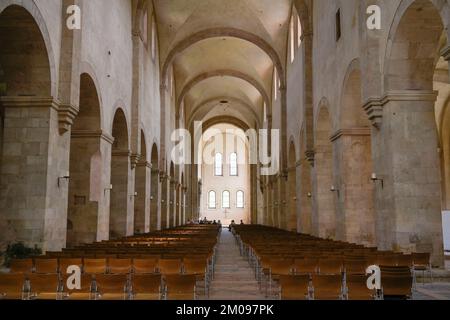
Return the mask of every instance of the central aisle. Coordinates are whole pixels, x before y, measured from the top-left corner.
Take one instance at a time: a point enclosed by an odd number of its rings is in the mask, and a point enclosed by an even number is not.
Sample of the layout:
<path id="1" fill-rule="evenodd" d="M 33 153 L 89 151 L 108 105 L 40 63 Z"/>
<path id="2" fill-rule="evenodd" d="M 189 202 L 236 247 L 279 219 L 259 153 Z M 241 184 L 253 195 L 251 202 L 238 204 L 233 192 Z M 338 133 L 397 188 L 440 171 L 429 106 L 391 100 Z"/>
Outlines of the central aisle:
<path id="1" fill-rule="evenodd" d="M 217 256 L 214 280 L 211 282 L 210 295 L 210 300 L 266 300 L 263 294 L 259 291 L 258 284 L 255 278 L 254 273 L 248 262 L 241 256 L 233 235 L 229 232 L 227 228 L 224 228 L 221 235 L 220 241 L 217 248 Z"/>

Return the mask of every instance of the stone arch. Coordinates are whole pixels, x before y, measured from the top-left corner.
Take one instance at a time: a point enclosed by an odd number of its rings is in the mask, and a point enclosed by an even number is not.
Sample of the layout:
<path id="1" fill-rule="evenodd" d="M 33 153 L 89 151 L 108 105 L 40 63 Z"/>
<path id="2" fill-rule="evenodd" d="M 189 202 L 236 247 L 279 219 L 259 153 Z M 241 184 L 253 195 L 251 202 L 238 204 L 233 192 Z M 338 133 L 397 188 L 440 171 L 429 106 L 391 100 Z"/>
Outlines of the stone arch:
<path id="1" fill-rule="evenodd" d="M 150 211 L 150 231 L 154 231 L 160 229 L 161 223 L 161 212 L 159 212 L 159 198 L 160 200 L 159 191 L 160 193 L 159 186 L 159 168 L 158 170 L 159 162 L 158 147 L 155 142 L 152 147 L 151 154 L 151 163 L 152 167 L 151 176 L 151 195 L 150 202 L 151 200 Z"/>
<path id="2" fill-rule="evenodd" d="M 332 132 L 332 120 L 329 105 L 326 99 L 322 99 L 318 112 L 315 129 L 315 172 L 316 202 L 316 206 L 312 222 L 314 235 L 326 238 L 335 238 L 336 231 L 335 193 L 340 191 L 330 192 L 331 187 L 335 185 L 333 174 L 333 147 L 330 139 Z"/>
<path id="3" fill-rule="evenodd" d="M 289 146 L 288 165 L 288 190 L 289 194 L 288 199 L 287 224 L 287 230 L 297 232 L 297 170 L 297 158 L 295 142 L 293 137 L 291 137 Z"/>
<path id="4" fill-rule="evenodd" d="M 129 216 L 130 210 L 130 204 L 132 195 L 128 194 L 130 189 L 128 185 L 131 165 L 130 158 L 128 128 L 125 114 L 122 108 L 118 107 L 116 110 L 112 126 L 112 135 L 114 140 L 111 157 L 111 179 L 112 189 L 110 193 L 110 239 L 119 238 L 127 235 L 131 233 L 129 229 L 133 226 L 132 220 Z"/>
<path id="5" fill-rule="evenodd" d="M 382 191 L 386 203 L 396 203 L 377 213 L 377 226 L 382 234 L 378 240 L 378 246 L 396 249 L 403 252 L 422 251 L 431 252 L 432 264 L 443 265 L 442 208 L 442 188 L 441 167 L 439 155 L 436 151 L 439 147 L 435 109 L 437 94 L 434 90 L 434 78 L 436 66 L 441 56 L 439 50 L 444 36 L 449 37 L 446 28 L 448 21 L 448 6 L 445 1 L 433 0 L 403 0 L 399 6 L 389 32 L 389 39 L 384 62 L 384 88 L 386 93 L 383 102 L 382 136 L 383 142 L 392 153 L 391 157 L 379 159 L 384 162 L 382 168 L 387 171 L 383 189 L 377 187 L 377 202 L 382 201 L 380 194 Z M 410 202 L 410 194 L 421 194 L 420 201 Z M 413 219 L 407 212 L 416 212 Z M 442 53 L 448 58 L 448 48 Z"/>
<path id="6" fill-rule="evenodd" d="M 350 64 L 342 87 L 340 111 L 340 129 L 332 137 L 336 153 L 335 162 L 340 174 L 336 179 L 336 184 L 341 193 L 338 199 L 337 238 L 344 241 L 367 245 L 375 245 L 376 241 L 375 236 L 374 190 L 374 184 L 370 177 L 374 171 L 372 163 L 372 151 L 371 124 L 363 109 L 362 95 L 361 72 L 359 68 L 359 60 L 355 59 Z"/>
<path id="7" fill-rule="evenodd" d="M 107 128 L 109 124 L 105 124 L 105 119 L 104 115 L 102 93 L 103 91 L 100 83 L 97 76 L 96 77 L 96 72 L 92 65 L 88 62 L 84 61 L 81 61 L 79 69 L 81 74 L 89 77 L 97 93 L 100 109 L 99 107 L 100 125 L 100 129 L 103 130 L 103 128 Z"/>
<path id="8" fill-rule="evenodd" d="M 234 70 L 217 70 L 203 73 L 190 80 L 183 88 L 179 97 L 177 101 L 177 108 L 176 113 L 179 118 L 180 108 L 185 96 L 189 93 L 189 91 L 193 88 L 199 83 L 206 80 L 216 77 L 220 77 L 227 76 L 234 77 L 245 81 L 252 85 L 262 96 L 264 101 L 268 107 L 269 115 L 271 115 L 272 111 L 269 107 L 271 105 L 270 100 L 263 86 L 257 81 L 253 78 L 242 72 Z"/>
<path id="9" fill-rule="evenodd" d="M 252 107 L 240 99 L 227 97 L 214 97 L 216 98 L 209 99 L 205 101 L 192 110 L 191 114 L 192 114 L 189 118 L 187 124 L 189 125 L 186 127 L 190 127 L 198 116 L 199 113 L 204 109 L 208 107 L 208 104 L 217 101 L 223 100 L 227 100 L 234 103 L 238 103 L 244 107 L 252 116 L 253 119 L 258 126 L 261 126 L 259 119 L 256 113 Z"/>
<path id="10" fill-rule="evenodd" d="M 53 192 L 57 187 L 47 185 L 49 180 L 57 177 L 59 168 L 50 172 L 51 161 L 48 146 L 56 143 L 60 133 L 51 124 L 54 120 L 56 104 L 53 98 L 56 93 L 57 76 L 49 34 L 43 18 L 34 1 L 18 1 L 8 0 L 0 2 L 0 85 L 0 188 L 1 192 L 0 200 L 0 246 L 12 240 L 21 242 L 30 247 L 39 246 L 45 250 L 49 248 L 57 250 L 63 247 L 66 241 L 65 229 L 67 222 L 65 211 L 57 217 L 52 216 L 52 227 L 64 230 L 56 235 L 48 230 L 45 221 L 50 218 L 47 210 L 48 202 L 55 200 L 47 194 Z M 15 125 L 2 126 L 9 121 Z"/>
<path id="11" fill-rule="evenodd" d="M 211 28 L 193 34 L 174 45 L 167 56 L 162 68 L 161 79 L 162 83 L 165 84 L 167 80 L 168 71 L 170 66 L 177 54 L 178 54 L 194 44 L 200 41 L 211 38 L 220 37 L 235 37 L 250 42 L 259 47 L 270 57 L 277 70 L 281 82 L 281 86 L 285 87 L 285 75 L 282 62 L 275 49 L 267 42 L 258 36 L 249 32 L 243 30 L 232 28 Z"/>
<path id="12" fill-rule="evenodd" d="M 0 62 L 2 63 L 3 77 L 2 81 L 5 85 L 5 91 L 3 95 L 10 96 L 27 96 L 48 97 L 52 96 L 52 73 L 49 53 L 45 39 L 38 23 L 34 18 L 31 13 L 21 6 L 12 5 L 4 9 L 0 14 L 0 19 L 5 21 L 2 27 L 2 32 L 0 35 Z"/>
<path id="13" fill-rule="evenodd" d="M 55 58 L 51 43 L 50 35 L 44 19 L 39 9 L 33 1 L 9 0 L 4 0 L 0 5 L 0 16 L 11 15 L 19 15 L 27 25 L 36 31 L 36 26 L 39 32 L 31 31 L 25 31 L 21 34 L 28 37 L 32 34 L 34 34 L 33 39 L 41 52 L 45 48 L 46 56 L 42 55 L 39 59 L 43 66 L 48 70 L 43 73 L 32 75 L 30 79 L 36 79 L 39 84 L 46 83 L 47 88 L 40 88 L 44 90 L 36 95 L 41 96 L 50 96 L 55 97 L 57 93 L 57 87 L 58 77 L 56 67 Z M 21 65 L 25 66 L 29 63 L 36 63 L 35 59 L 24 59 L 26 63 L 17 62 L 16 65 Z M 16 41 L 19 41 L 18 35 L 13 32 L 8 34 L 11 36 L 16 37 L 16 40 L 11 39 L 7 41 L 10 45 Z M 35 68 L 24 67 L 22 71 L 26 74 L 36 71 Z M 23 55 L 24 52 L 29 52 L 29 50 L 25 50 L 19 49 L 20 53 L 18 56 Z M 8 93 L 8 95 L 18 95 L 14 91 L 12 94 Z M 4 49 L 10 46 L 2 46 Z M 27 26 L 23 26 L 24 30 Z M 45 78 L 45 82 L 41 80 Z M 29 41 L 26 42 L 29 46 Z"/>
<path id="14" fill-rule="evenodd" d="M 71 247 L 77 245 L 84 243 L 90 243 L 97 240 L 98 220 L 100 201 L 102 198 L 102 155 L 101 148 L 102 142 L 100 106 L 99 95 L 92 77 L 84 72 L 80 77 L 79 112 L 72 125 L 70 145 L 70 177 L 69 184 L 67 234 L 67 246 Z"/>
<path id="15" fill-rule="evenodd" d="M 439 40 L 444 30 L 444 25 L 441 12 L 448 12 L 448 7 L 443 5 L 441 1 L 419 0 L 403 0 L 399 6 L 389 33 L 389 41 L 385 58 L 385 73 L 384 85 L 386 91 L 401 90 L 432 90 L 433 74 L 437 61 L 439 45 Z"/>

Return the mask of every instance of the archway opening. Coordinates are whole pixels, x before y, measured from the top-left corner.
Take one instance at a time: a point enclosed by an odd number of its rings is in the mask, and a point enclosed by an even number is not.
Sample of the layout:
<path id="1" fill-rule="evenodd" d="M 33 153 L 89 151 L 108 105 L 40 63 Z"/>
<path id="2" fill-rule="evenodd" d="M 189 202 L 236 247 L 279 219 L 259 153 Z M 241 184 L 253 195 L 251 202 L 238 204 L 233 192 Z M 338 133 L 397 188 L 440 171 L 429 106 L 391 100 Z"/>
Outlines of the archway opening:
<path id="1" fill-rule="evenodd" d="M 159 168 L 158 170 L 159 162 L 159 158 L 157 145 L 153 144 L 152 148 L 151 159 L 152 168 L 151 175 L 151 187 L 150 210 L 150 231 L 154 231 L 161 228 L 161 223 L 160 218 L 161 212 L 158 211 L 159 207 Z"/>
<path id="2" fill-rule="evenodd" d="M 37 22 L 25 8 L 13 4 L 0 13 L 0 177 L 0 251 L 3 245 L 12 241 L 21 241 L 27 246 L 36 246 L 58 249 L 65 245 L 65 232 L 52 237 L 53 233 L 45 232 L 44 222 L 49 212 L 45 210 L 47 201 L 46 186 L 49 161 L 48 148 L 51 138 L 49 125 L 51 113 L 51 102 L 50 98 L 52 89 L 50 60 L 45 41 Z M 61 219 L 53 222 L 64 229 L 65 217 Z M 41 103 L 41 108 L 35 108 L 34 102 Z"/>
<path id="3" fill-rule="evenodd" d="M 374 183 L 371 178 L 373 172 L 372 153 L 371 125 L 362 107 L 362 98 L 361 75 L 360 70 L 355 68 L 350 73 L 344 85 L 340 111 L 341 115 L 341 131 L 333 137 L 336 150 L 338 150 L 339 156 L 337 160 L 340 174 L 338 184 L 342 195 L 339 199 L 339 215 L 337 221 L 337 238 L 344 241 L 367 245 L 375 245 L 375 223 L 373 194 L 374 190 Z"/>
<path id="4" fill-rule="evenodd" d="M 312 193 L 313 193 L 311 181 L 311 166 L 305 156 L 306 152 L 306 144 L 302 134 L 300 139 L 301 145 L 301 149 L 300 174 L 301 176 L 300 181 L 300 205 L 299 232 L 305 234 L 312 234 Z"/>
<path id="5" fill-rule="evenodd" d="M 288 191 L 289 195 L 288 200 L 288 206 L 287 231 L 293 231 L 297 232 L 297 211 L 298 213 L 297 206 L 297 165 L 295 145 L 292 141 L 289 150 L 289 161 L 288 184 Z"/>
<path id="6" fill-rule="evenodd" d="M 110 203 L 110 239 L 122 237 L 127 235 L 129 221 L 128 216 L 128 208 L 129 198 L 134 197 L 134 195 L 128 195 L 128 185 L 130 166 L 130 156 L 128 134 L 127 124 L 125 115 L 120 108 L 116 113 L 114 117 L 112 134 L 114 138 L 114 143 L 112 148 L 111 163 L 111 183 L 112 185 Z"/>
<path id="7" fill-rule="evenodd" d="M 315 214 L 313 216 L 313 229 L 314 235 L 324 238 L 329 238 L 334 239 L 336 234 L 336 224 L 335 201 L 336 193 L 340 192 L 335 186 L 333 176 L 333 147 L 330 140 L 332 124 L 329 112 L 326 106 L 322 106 L 318 118 L 316 126 L 315 147 L 316 154 L 315 161 L 317 197 L 317 206 Z"/>
<path id="8" fill-rule="evenodd" d="M 176 183 L 175 170 L 175 166 L 173 162 L 171 162 L 170 167 L 170 172 L 169 177 L 170 175 L 169 196 L 169 208 L 168 217 L 169 227 L 173 227 L 175 226 L 176 218 Z"/>
<path id="9" fill-rule="evenodd" d="M 94 83 L 91 77 L 86 74 L 82 74 L 80 81 L 80 95 L 79 112 L 72 126 L 70 148 L 70 172 L 68 206 L 67 237 L 67 246 L 71 247 L 77 245 L 84 243 L 91 243 L 96 241 L 99 206 L 102 196 L 102 170 L 101 135 L 100 106 L 98 94 Z"/>
<path id="10" fill-rule="evenodd" d="M 147 183 L 149 176 L 149 170 L 150 172 L 149 164 L 147 160 L 147 150 L 146 145 L 145 136 L 143 131 L 141 131 L 140 144 L 140 155 L 139 160 L 136 165 L 135 178 L 135 196 L 134 219 L 134 234 L 140 234 L 145 233 L 149 231 L 149 223 L 150 225 L 149 216 L 149 204 L 148 189 L 149 183 Z"/>

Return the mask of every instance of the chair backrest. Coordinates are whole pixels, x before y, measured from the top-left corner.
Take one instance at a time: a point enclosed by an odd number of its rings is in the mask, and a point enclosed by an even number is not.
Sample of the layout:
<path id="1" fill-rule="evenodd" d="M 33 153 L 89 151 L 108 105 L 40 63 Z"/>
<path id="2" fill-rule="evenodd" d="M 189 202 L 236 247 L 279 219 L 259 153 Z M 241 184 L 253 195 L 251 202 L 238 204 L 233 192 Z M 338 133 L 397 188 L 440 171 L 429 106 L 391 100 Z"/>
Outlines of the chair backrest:
<path id="1" fill-rule="evenodd" d="M 374 290 L 368 289 L 367 284 L 367 276 L 362 274 L 350 274 L 346 276 L 347 295 L 349 300 L 372 300 L 375 298 L 375 294 Z"/>
<path id="2" fill-rule="evenodd" d="M 180 274 L 181 272 L 181 268 L 182 264 L 180 259 L 160 259 L 158 263 L 159 272 L 162 274 L 167 275 L 173 275 Z"/>
<path id="3" fill-rule="evenodd" d="M 62 284 L 63 292 L 68 293 L 90 293 L 93 286 L 93 280 L 92 275 L 88 274 L 82 274 L 80 280 L 80 289 L 70 289 L 67 285 L 68 278 L 72 275 L 65 274 L 62 274 Z"/>
<path id="4" fill-rule="evenodd" d="M 59 269 L 60 273 L 64 275 L 65 274 L 67 273 L 67 268 L 70 266 L 78 266 L 81 270 L 83 267 L 83 262 L 82 258 L 59 258 Z"/>
<path id="5" fill-rule="evenodd" d="M 161 275 L 153 274 L 135 274 L 132 278 L 132 285 L 133 293 L 159 293 L 161 289 L 162 280 Z"/>
<path id="6" fill-rule="evenodd" d="M 430 264 L 430 253 L 412 253 L 412 258 L 414 267 L 415 266 L 424 266 L 428 267 Z"/>
<path id="7" fill-rule="evenodd" d="M 158 259 L 154 258 L 140 258 L 138 259 L 133 259 L 133 272 L 136 274 L 152 274 L 156 272 L 158 268 Z"/>
<path id="8" fill-rule="evenodd" d="M 107 266 L 106 259 L 98 258 L 100 259 L 94 258 L 84 258 L 83 261 L 83 272 L 89 274 L 103 274 L 107 272 Z"/>
<path id="9" fill-rule="evenodd" d="M 165 275 L 164 278 L 166 287 L 167 295 L 167 299 L 171 300 L 174 299 L 191 300 L 195 299 L 196 275 L 177 275 L 173 274 L 171 275 Z"/>
<path id="10" fill-rule="evenodd" d="M 365 275 L 368 264 L 366 260 L 345 260 L 344 263 L 344 267 L 346 274 L 350 275 L 352 274 L 361 275 Z"/>
<path id="11" fill-rule="evenodd" d="M 33 260 L 31 259 L 13 259 L 10 264 L 10 267 L 11 273 L 28 273 L 32 272 L 33 268 Z"/>
<path id="12" fill-rule="evenodd" d="M 46 274 L 52 274 L 57 273 L 59 272 L 58 261 L 56 258 L 36 258 L 34 262 L 35 267 L 34 271 L 35 273 Z"/>
<path id="13" fill-rule="evenodd" d="M 309 275 L 280 275 L 280 279 L 281 297 L 282 300 L 303 300 L 308 299 L 309 295 L 310 279 Z"/>
<path id="14" fill-rule="evenodd" d="M 26 277 L 29 282 L 31 295 L 37 297 L 49 294 L 53 295 L 54 293 L 56 299 L 56 294 L 60 291 L 61 287 L 61 283 L 58 274 L 38 274 L 32 273 L 34 274 L 28 274 Z"/>
<path id="15" fill-rule="evenodd" d="M 108 261 L 108 272 L 111 274 L 127 274 L 131 272 L 132 268 L 132 259 L 125 259 L 109 258 Z"/>
<path id="16" fill-rule="evenodd" d="M 411 297 L 412 293 L 413 277 L 411 271 L 409 267 L 398 267 L 384 266 L 380 266 L 381 272 L 381 283 L 384 296 L 405 297 L 403 298 Z"/>
<path id="17" fill-rule="evenodd" d="M 121 274 L 96 274 L 94 280 L 95 278 L 95 285 L 98 292 L 104 294 L 121 294 L 127 291 L 128 279 L 127 275 Z"/>
<path id="18" fill-rule="evenodd" d="M 293 259 L 271 259 L 269 262 L 270 269 L 272 275 L 288 275 L 292 274 L 293 268 L 294 266 Z"/>
<path id="19" fill-rule="evenodd" d="M 342 286 L 343 280 L 341 275 L 312 275 L 312 285 L 314 292 L 314 300 L 337 300 L 341 298 L 342 292 Z"/>
<path id="20" fill-rule="evenodd" d="M 320 259 L 319 262 L 318 267 L 320 275 L 321 274 L 325 274 L 338 275 L 342 273 L 343 265 L 343 263 L 341 259 Z"/>
<path id="21" fill-rule="evenodd" d="M 187 274 L 196 274 L 201 275 L 206 273 L 207 265 L 207 259 L 205 258 L 184 258 L 183 261 L 183 265 L 184 273 Z"/>
<path id="22" fill-rule="evenodd" d="M 294 265 L 295 273 L 298 274 L 313 274 L 317 273 L 318 263 L 318 259 L 311 259 L 307 258 L 305 259 L 297 259 L 294 261 Z"/>
<path id="23" fill-rule="evenodd" d="M 0 274 L 0 299 L 19 299 L 21 298 L 25 280 L 24 274 L 20 273 L 13 274 Z"/>

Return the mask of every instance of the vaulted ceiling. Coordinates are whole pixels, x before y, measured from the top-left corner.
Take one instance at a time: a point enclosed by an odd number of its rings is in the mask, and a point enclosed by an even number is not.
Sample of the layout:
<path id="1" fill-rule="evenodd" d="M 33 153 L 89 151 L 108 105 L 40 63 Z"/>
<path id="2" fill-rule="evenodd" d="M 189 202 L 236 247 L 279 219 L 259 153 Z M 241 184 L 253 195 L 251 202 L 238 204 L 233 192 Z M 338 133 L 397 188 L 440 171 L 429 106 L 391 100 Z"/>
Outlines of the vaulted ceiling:
<path id="1" fill-rule="evenodd" d="M 246 122 L 249 127 L 259 126 L 262 119 L 264 102 L 270 105 L 269 98 L 272 94 L 272 83 L 274 68 L 283 73 L 287 47 L 287 37 L 291 12 L 292 0 L 154 0 L 158 30 L 161 68 L 163 78 L 169 74 L 169 70 L 173 65 L 178 111 L 184 103 L 185 121 L 206 120 L 222 116 L 234 116 Z"/>

